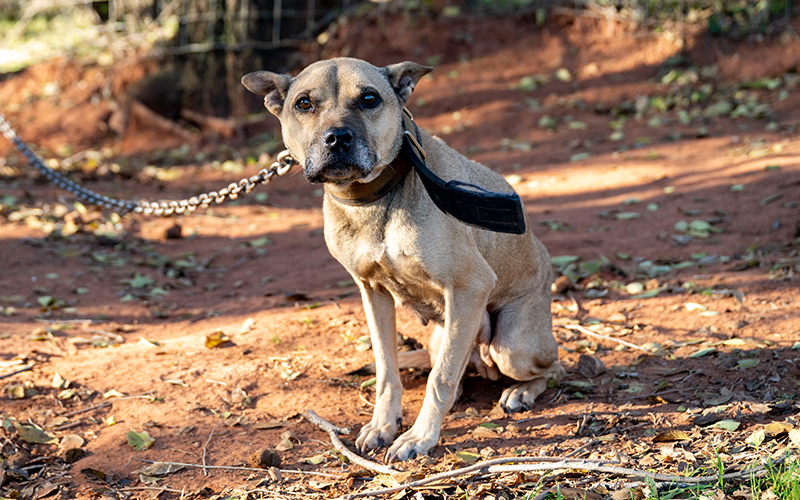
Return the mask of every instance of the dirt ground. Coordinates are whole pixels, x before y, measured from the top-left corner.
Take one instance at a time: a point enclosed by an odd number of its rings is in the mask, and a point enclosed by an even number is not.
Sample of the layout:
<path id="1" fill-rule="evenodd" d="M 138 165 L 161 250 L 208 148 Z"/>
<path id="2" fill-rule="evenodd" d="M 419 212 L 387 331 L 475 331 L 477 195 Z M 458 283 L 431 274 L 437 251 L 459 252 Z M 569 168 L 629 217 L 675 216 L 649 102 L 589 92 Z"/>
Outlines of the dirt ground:
<path id="1" fill-rule="evenodd" d="M 560 456 L 612 460 L 631 467 L 670 472 L 712 470 L 716 456 L 732 469 L 755 460 L 747 438 L 774 421 L 786 424 L 768 435 L 762 454 L 797 449 L 800 342 L 800 256 L 800 141 L 797 131 L 799 44 L 792 39 L 737 44 L 690 34 L 686 41 L 586 19 L 555 17 L 544 29 L 525 19 L 380 20 L 346 27 L 323 53 L 359 56 L 379 65 L 409 59 L 437 66 L 418 86 L 409 104 L 420 126 L 438 134 L 456 149 L 506 176 L 518 190 L 560 276 L 552 306 L 554 330 L 569 377 L 560 387 L 548 389 L 533 409 L 508 416 L 493 409 L 505 383 L 468 379 L 429 460 L 399 464 L 410 470 L 445 471 L 481 456 Z M 299 417 L 306 408 L 355 434 L 369 420 L 374 392 L 367 378 L 347 374 L 371 360 L 364 313 L 353 281 L 326 250 L 322 234 L 321 192 L 296 171 L 242 199 L 175 219 L 144 217 L 104 218 L 72 206 L 72 196 L 44 183 L 0 140 L 0 375 L 4 379 L 1 496 L 80 498 L 193 498 L 337 496 L 384 484 L 356 476 L 357 467 L 340 462 L 325 433 Z M 177 137 L 133 124 L 122 141 L 108 133 L 114 82 L 136 81 L 146 64 L 101 69 L 56 60 L 0 80 L 0 107 L 24 138 L 58 159 L 91 150 L 72 164 L 73 176 L 95 191 L 125 198 L 183 198 L 255 174 L 265 135 L 253 135 L 243 144 L 205 138 L 190 147 Z M 284 469 L 334 474 L 337 478 L 283 473 L 283 483 L 270 482 L 262 472 L 186 469 L 157 478 L 140 472 L 145 460 L 246 466 L 255 450 L 277 447 Z M 445 485 L 424 495 L 522 496 L 542 477 L 533 473 L 511 478 Z M 404 426 L 412 424 L 425 393 L 425 373 L 404 372 Z M 560 474 L 544 481 L 602 496 L 614 487 L 591 474 Z M 424 344 L 430 332 L 405 311 L 398 315 L 399 332 Z M 604 373 L 579 371 L 578 357 L 589 354 L 604 363 Z M 129 431 L 146 432 L 154 442 L 141 452 L 129 445 Z M 30 430 L 46 431 L 41 445 L 22 438 Z M 207 338 L 223 334 L 231 341 L 210 349 Z M 671 443 L 662 433 L 681 430 L 687 438 Z M 276 132 L 277 120 L 265 118 L 263 130 Z M 570 325 L 580 325 L 607 338 L 588 336 Z"/>

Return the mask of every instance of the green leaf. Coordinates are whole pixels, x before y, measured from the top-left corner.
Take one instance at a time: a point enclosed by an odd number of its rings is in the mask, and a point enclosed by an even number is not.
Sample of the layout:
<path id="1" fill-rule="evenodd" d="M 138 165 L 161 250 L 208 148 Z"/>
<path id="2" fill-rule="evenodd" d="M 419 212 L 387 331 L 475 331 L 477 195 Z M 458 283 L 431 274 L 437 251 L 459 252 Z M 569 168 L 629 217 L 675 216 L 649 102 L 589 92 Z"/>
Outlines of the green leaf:
<path id="1" fill-rule="evenodd" d="M 727 420 L 722 420 L 715 423 L 710 427 L 714 428 L 718 428 L 730 431 L 732 432 L 737 430 L 741 424 L 738 422 L 733 420 L 725 419 Z"/>
<path id="2" fill-rule="evenodd" d="M 318 465 L 323 463 L 326 461 L 326 457 L 324 454 L 321 454 L 302 459 L 302 463 L 304 463 L 312 465 Z"/>
<path id="3" fill-rule="evenodd" d="M 591 156 L 589 152 L 583 152 L 585 153 L 580 153 L 574 154 L 570 156 L 570 162 L 576 162 L 581 161 L 587 159 Z"/>
<path id="4" fill-rule="evenodd" d="M 705 347 L 707 348 L 702 348 L 688 356 L 691 358 L 699 358 L 715 352 L 717 351 L 717 349 L 713 347 Z"/>
<path id="5" fill-rule="evenodd" d="M 127 441 L 129 445 L 136 451 L 142 451 L 147 449 L 151 447 L 154 442 L 154 439 L 150 437 L 148 433 L 145 431 L 138 433 L 131 429 L 126 435 Z"/>
<path id="6" fill-rule="evenodd" d="M 132 288 L 137 289 L 145 287 L 153 284 L 154 280 L 150 276 L 146 275 L 141 275 L 137 272 L 133 279 L 127 280 L 127 282 Z"/>
<path id="7" fill-rule="evenodd" d="M 253 240 L 251 240 L 248 244 L 252 247 L 262 247 L 268 245 L 272 243 L 269 239 L 268 237 L 264 236 L 264 237 Z"/>
<path id="8" fill-rule="evenodd" d="M 43 307 L 47 307 L 55 302 L 54 298 L 51 296 L 42 296 L 37 298 L 37 302 Z"/>
<path id="9" fill-rule="evenodd" d="M 615 219 L 620 220 L 627 220 L 636 219 L 640 218 L 641 214 L 637 212 L 621 212 L 616 214 L 615 215 Z"/>
<path id="10" fill-rule="evenodd" d="M 375 385 L 377 381 L 377 377 L 373 377 L 371 378 L 366 380 L 361 383 L 361 388 L 364 388 Z"/>
<path id="11" fill-rule="evenodd" d="M 581 257 L 575 256 L 565 255 L 563 256 L 557 256 L 551 257 L 551 264 L 555 267 L 560 269 L 565 267 L 570 264 L 577 261 Z"/>
<path id="12" fill-rule="evenodd" d="M 478 425 L 478 427 L 482 427 L 486 428 L 493 429 L 501 427 L 500 425 L 493 422 L 486 422 Z"/>
<path id="13" fill-rule="evenodd" d="M 477 454 L 466 451 L 459 451 L 455 453 L 457 457 L 469 465 L 474 463 L 482 457 Z"/>
<path id="14" fill-rule="evenodd" d="M 639 299 L 652 298 L 657 296 L 657 295 L 664 289 L 660 287 L 658 288 L 652 289 L 644 292 L 640 294 L 634 295 L 631 296 L 632 299 Z"/>
<path id="15" fill-rule="evenodd" d="M 747 369 L 752 368 L 759 365 L 760 361 L 759 359 L 747 358 L 749 359 L 743 359 L 739 360 L 737 364 L 737 368 L 742 369 Z"/>
<path id="16" fill-rule="evenodd" d="M 50 444 L 59 442 L 57 436 L 33 425 L 25 425 L 13 424 L 18 434 L 20 439 L 29 443 L 42 444 Z"/>

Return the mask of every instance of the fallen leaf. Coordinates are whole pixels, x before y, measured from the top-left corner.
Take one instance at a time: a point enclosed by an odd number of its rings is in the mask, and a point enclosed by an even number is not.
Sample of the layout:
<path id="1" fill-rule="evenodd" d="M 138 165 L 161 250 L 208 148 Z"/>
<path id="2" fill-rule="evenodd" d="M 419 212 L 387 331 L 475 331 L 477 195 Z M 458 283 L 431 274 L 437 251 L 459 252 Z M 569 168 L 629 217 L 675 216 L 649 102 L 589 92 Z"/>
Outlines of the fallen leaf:
<path id="1" fill-rule="evenodd" d="M 789 431 L 789 440 L 792 446 L 795 447 L 800 447 L 800 429 L 796 428 Z"/>
<path id="2" fill-rule="evenodd" d="M 680 430 L 673 429 L 668 431 L 663 432 L 653 437 L 653 442 L 672 442 L 688 440 L 690 439 L 689 435 L 684 432 Z"/>
<path id="3" fill-rule="evenodd" d="M 218 330 L 210 334 L 206 335 L 205 340 L 205 346 L 210 349 L 211 349 L 220 347 L 231 341 L 230 337 L 225 334 L 222 330 Z"/>
<path id="4" fill-rule="evenodd" d="M 458 458 L 469 465 L 474 463 L 482 457 L 475 453 L 470 452 L 466 451 L 459 451 L 455 453 Z"/>
<path id="5" fill-rule="evenodd" d="M 59 446 L 64 451 L 75 448 L 79 448 L 84 445 L 85 441 L 82 437 L 75 434 L 68 434 L 61 439 Z"/>
<path id="6" fill-rule="evenodd" d="M 484 438 L 488 438 L 490 439 L 495 438 L 498 436 L 496 432 L 490 429 L 483 427 L 477 427 L 471 432 L 474 437 Z"/>
<path id="7" fill-rule="evenodd" d="M 715 352 L 717 351 L 717 349 L 713 347 L 705 347 L 707 348 L 702 348 L 689 355 L 690 358 L 699 358 Z"/>
<path id="8" fill-rule="evenodd" d="M 131 429 L 126 435 L 127 441 L 129 445 L 136 451 L 142 451 L 147 449 L 151 447 L 154 442 L 154 439 L 150 437 L 148 433 L 145 431 L 138 433 Z"/>
<path id="9" fill-rule="evenodd" d="M 179 464 L 160 462 L 155 462 L 155 463 L 147 465 L 137 471 L 138 472 L 150 476 L 163 476 L 177 472 L 185 468 L 185 466 Z"/>
<path id="10" fill-rule="evenodd" d="M 717 422 L 710 426 L 710 427 L 714 428 L 718 428 L 733 432 L 739 428 L 740 424 L 739 422 L 733 420 L 725 419 L 726 420 L 721 420 Z"/>
<path id="11" fill-rule="evenodd" d="M 252 426 L 254 429 L 261 430 L 271 429 L 283 427 L 287 424 L 284 422 L 276 420 L 269 420 L 271 421 L 259 422 Z"/>
<path id="12" fill-rule="evenodd" d="M 765 433 L 764 429 L 759 429 L 746 438 L 745 442 L 749 445 L 757 448 L 764 442 L 765 438 Z"/>
<path id="13" fill-rule="evenodd" d="M 44 430 L 37 426 L 31 425 L 22 425 L 14 423 L 14 427 L 18 434 L 20 439 L 29 443 L 42 444 L 50 444 L 58 442 L 58 438 L 53 434 Z"/>
<path id="14" fill-rule="evenodd" d="M 764 430 L 765 434 L 770 437 L 774 437 L 778 436 L 782 434 L 788 433 L 794 428 L 791 424 L 783 422 L 773 422 L 765 425 Z"/>
<path id="15" fill-rule="evenodd" d="M 747 369 L 752 368 L 759 365 L 760 361 L 759 359 L 755 359 L 749 358 L 750 359 L 745 359 L 739 360 L 737 364 L 737 368 L 742 369 Z"/>
<path id="16" fill-rule="evenodd" d="M 302 459 L 302 463 L 305 463 L 313 465 L 318 465 L 325 462 L 327 459 L 325 455 L 324 454 L 321 454 Z"/>
<path id="17" fill-rule="evenodd" d="M 294 446 L 294 445 L 291 440 L 287 438 L 283 438 L 280 442 L 275 448 L 276 450 L 281 451 L 286 451 L 291 450 Z"/>

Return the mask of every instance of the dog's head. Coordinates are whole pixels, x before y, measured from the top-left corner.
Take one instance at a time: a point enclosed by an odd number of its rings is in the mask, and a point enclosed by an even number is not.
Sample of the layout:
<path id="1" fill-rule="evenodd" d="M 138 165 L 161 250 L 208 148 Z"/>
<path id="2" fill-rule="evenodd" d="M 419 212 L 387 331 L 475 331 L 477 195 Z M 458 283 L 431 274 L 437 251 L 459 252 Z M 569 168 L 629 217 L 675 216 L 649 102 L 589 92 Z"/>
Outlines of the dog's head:
<path id="1" fill-rule="evenodd" d="M 284 143 L 297 161 L 304 166 L 306 176 L 310 182 L 327 182 L 341 185 L 372 180 L 398 155 L 402 142 L 401 111 L 419 79 L 432 69 L 412 62 L 405 62 L 380 68 L 360 60 L 348 58 L 337 58 L 312 64 L 295 77 L 263 71 L 254 72 L 242 77 L 242 84 L 254 94 L 264 95 L 265 107 L 280 119 Z"/>

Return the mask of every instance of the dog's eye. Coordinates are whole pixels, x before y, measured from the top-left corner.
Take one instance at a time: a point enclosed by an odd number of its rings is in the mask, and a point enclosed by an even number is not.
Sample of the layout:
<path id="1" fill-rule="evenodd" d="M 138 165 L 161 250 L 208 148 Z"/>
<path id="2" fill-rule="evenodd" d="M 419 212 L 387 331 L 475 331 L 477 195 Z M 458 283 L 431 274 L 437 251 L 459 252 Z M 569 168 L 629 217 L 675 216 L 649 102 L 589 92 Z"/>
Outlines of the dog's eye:
<path id="1" fill-rule="evenodd" d="M 373 108 L 377 106 L 380 102 L 380 98 L 376 94 L 372 93 L 367 93 L 362 96 L 361 100 L 361 104 L 363 108 Z"/>
<path id="2" fill-rule="evenodd" d="M 308 98 L 304 97 L 297 100 L 296 104 L 296 108 L 299 110 L 304 111 L 308 111 L 312 109 L 313 107 L 310 100 Z"/>

